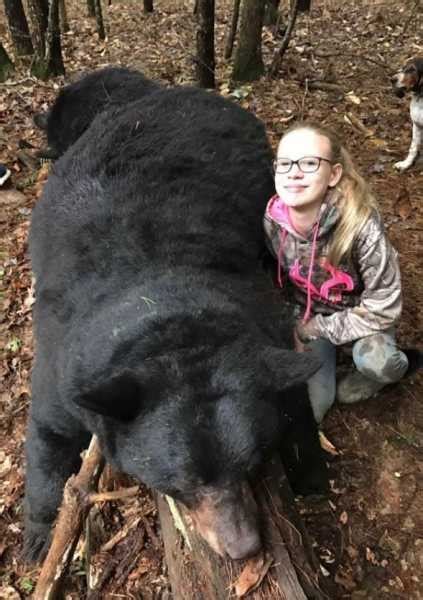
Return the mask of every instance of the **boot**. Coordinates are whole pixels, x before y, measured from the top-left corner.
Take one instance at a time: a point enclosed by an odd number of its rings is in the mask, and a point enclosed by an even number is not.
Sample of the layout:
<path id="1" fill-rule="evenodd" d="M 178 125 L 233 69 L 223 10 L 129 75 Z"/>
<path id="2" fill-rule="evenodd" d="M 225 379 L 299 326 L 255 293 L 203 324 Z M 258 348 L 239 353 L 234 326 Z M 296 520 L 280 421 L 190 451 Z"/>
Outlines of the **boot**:
<path id="1" fill-rule="evenodd" d="M 354 371 L 343 378 L 339 383 L 337 387 L 337 398 L 339 403 L 346 404 L 350 404 L 366 400 L 373 396 L 387 384 L 373 380 L 365 376 L 358 371 Z"/>

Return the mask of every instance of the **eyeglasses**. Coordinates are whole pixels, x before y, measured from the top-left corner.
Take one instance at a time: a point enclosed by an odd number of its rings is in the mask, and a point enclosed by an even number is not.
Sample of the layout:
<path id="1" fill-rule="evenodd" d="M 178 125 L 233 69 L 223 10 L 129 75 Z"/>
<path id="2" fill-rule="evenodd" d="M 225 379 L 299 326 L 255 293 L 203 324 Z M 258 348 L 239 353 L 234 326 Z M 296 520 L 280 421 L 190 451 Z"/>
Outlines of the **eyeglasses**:
<path id="1" fill-rule="evenodd" d="M 295 163 L 303 173 L 311 173 L 316 172 L 319 168 L 322 160 L 331 164 L 333 164 L 331 160 L 321 157 L 309 156 L 311 157 L 303 157 L 297 160 L 292 160 L 288 158 L 279 158 L 273 162 L 274 172 L 280 174 L 285 174 L 289 172 Z"/>

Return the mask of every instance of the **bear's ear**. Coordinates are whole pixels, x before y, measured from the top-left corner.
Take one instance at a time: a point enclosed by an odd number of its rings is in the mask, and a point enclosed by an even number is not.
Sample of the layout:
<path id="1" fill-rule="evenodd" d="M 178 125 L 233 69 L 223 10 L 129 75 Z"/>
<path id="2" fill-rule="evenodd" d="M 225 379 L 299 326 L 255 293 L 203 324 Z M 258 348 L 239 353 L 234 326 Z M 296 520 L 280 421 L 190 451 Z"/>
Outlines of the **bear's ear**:
<path id="1" fill-rule="evenodd" d="M 84 392 L 74 399 L 75 403 L 94 412 L 123 421 L 128 421 L 134 418 L 139 412 L 141 408 L 141 396 L 142 392 L 140 383 L 132 372 L 125 371 L 106 380 L 91 390 Z"/>
<path id="2" fill-rule="evenodd" d="M 267 347 L 263 355 L 264 362 L 276 387 L 280 391 L 287 388 L 307 381 L 321 366 L 321 360 L 311 351 L 299 353 L 292 350 L 285 350 L 274 347 Z"/>

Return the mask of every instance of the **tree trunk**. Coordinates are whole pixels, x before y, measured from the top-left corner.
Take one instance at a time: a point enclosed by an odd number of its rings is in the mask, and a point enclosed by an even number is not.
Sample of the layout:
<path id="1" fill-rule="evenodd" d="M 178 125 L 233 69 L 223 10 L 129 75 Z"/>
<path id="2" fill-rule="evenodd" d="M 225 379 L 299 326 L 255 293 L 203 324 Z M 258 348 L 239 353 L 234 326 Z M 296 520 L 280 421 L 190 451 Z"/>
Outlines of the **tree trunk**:
<path id="1" fill-rule="evenodd" d="M 49 0 L 49 6 L 48 25 L 46 39 L 46 57 L 47 75 L 52 76 L 63 75 L 65 72 L 62 55 L 61 46 L 60 26 L 59 21 L 59 0 Z"/>
<path id="2" fill-rule="evenodd" d="M 153 12 L 153 0 L 143 0 L 144 12 L 145 13 L 149 13 Z"/>
<path id="3" fill-rule="evenodd" d="M 97 31 L 98 35 L 101 40 L 104 40 L 106 36 L 105 33 L 104 23 L 103 18 L 101 4 L 101 0 L 94 0 L 95 12 Z"/>
<path id="4" fill-rule="evenodd" d="M 293 0 L 291 12 L 284 37 L 282 41 L 280 49 L 275 53 L 270 69 L 270 75 L 274 77 L 276 76 L 278 72 L 281 65 L 284 54 L 289 44 L 290 38 L 295 25 L 296 19 L 298 12 L 298 8 L 299 0 Z"/>
<path id="5" fill-rule="evenodd" d="M 224 55 L 225 59 L 229 59 L 232 54 L 234 42 L 236 35 L 238 26 L 239 16 L 240 0 L 234 0 L 233 2 L 232 17 L 230 29 L 228 31 Z"/>
<path id="6" fill-rule="evenodd" d="M 299 0 L 298 3 L 298 12 L 306 12 L 310 11 L 311 5 L 311 0 Z M 291 0 L 291 11 L 292 9 L 294 4 L 294 0 Z"/>
<path id="7" fill-rule="evenodd" d="M 269 26 L 277 24 L 279 19 L 279 10 L 280 0 L 266 0 L 265 5 L 264 21 L 264 25 Z"/>
<path id="8" fill-rule="evenodd" d="M 214 0 L 198 0 L 197 18 L 198 22 L 197 29 L 197 37 L 196 78 L 199 86 L 206 88 L 215 88 L 215 67 L 214 44 L 214 20 L 215 4 Z"/>
<path id="9" fill-rule="evenodd" d="M 238 585 L 243 577 L 239 578 L 240 570 L 244 567 L 244 581 L 251 573 L 256 574 L 258 565 L 259 575 L 254 589 L 248 597 L 252 600 L 305 600 L 309 598 L 316 600 L 329 599 L 325 589 L 326 583 L 321 574 L 319 564 L 315 556 L 305 528 L 296 510 L 294 500 L 279 457 L 275 458 L 268 463 L 264 477 L 254 490 L 260 513 L 265 551 L 263 560 L 248 561 L 246 565 L 220 558 L 203 542 L 190 526 L 185 524 L 183 508 L 178 514 L 173 503 L 169 506 L 162 496 L 157 497 L 165 550 L 166 559 L 174 600 L 222 600 L 228 597 L 228 591 L 233 587 L 238 576 Z"/>
<path id="10" fill-rule="evenodd" d="M 34 51 L 28 26 L 21 0 L 4 0 L 6 16 L 14 48 L 17 56 L 25 56 L 32 55 Z"/>
<path id="11" fill-rule="evenodd" d="M 236 81 L 252 81 L 257 79 L 264 74 L 264 66 L 262 57 L 261 40 L 261 36 L 264 11 L 264 2 L 261 0 L 243 0 L 241 12 L 241 21 L 238 44 L 234 64 L 232 78 Z"/>
<path id="12" fill-rule="evenodd" d="M 94 17 L 96 16 L 95 7 L 95 0 L 87 0 L 87 9 L 88 17 Z"/>
<path id="13" fill-rule="evenodd" d="M 62 33 L 69 31 L 69 25 L 68 21 L 66 4 L 66 0 L 59 0 L 59 9 L 60 25 L 60 29 Z"/>
<path id="14" fill-rule="evenodd" d="M 40 79 L 46 79 L 51 76 L 55 76 L 64 74 L 64 68 L 61 49 L 59 18 L 59 0 L 27 0 L 28 9 L 33 26 L 32 30 L 34 50 L 34 58 L 31 67 L 31 74 Z"/>
<path id="15" fill-rule="evenodd" d="M 45 40 L 48 18 L 48 12 L 46 19 L 45 14 L 45 6 L 43 0 L 27 0 L 28 11 L 32 25 L 32 39 L 34 50 L 34 57 L 31 66 L 31 73 L 35 76 L 41 78 L 45 77 L 44 59 L 45 55 Z"/>
<path id="16" fill-rule="evenodd" d="M 0 41 L 0 83 L 6 80 L 11 72 L 14 70 L 14 66 L 6 51 Z"/>

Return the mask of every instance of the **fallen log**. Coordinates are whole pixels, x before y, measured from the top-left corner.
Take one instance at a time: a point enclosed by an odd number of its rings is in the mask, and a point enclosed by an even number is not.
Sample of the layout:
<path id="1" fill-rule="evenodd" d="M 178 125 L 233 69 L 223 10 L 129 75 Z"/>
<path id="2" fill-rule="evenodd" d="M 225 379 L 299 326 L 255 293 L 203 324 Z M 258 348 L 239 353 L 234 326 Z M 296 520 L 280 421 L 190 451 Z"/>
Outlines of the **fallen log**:
<path id="1" fill-rule="evenodd" d="M 231 597 L 242 597 L 248 593 L 251 600 L 304 600 L 308 599 L 323 600 L 329 598 L 325 590 L 325 582 L 303 523 L 296 510 L 292 493 L 280 460 L 275 457 L 268 464 L 261 480 L 253 490 L 259 508 L 264 546 L 263 555 L 240 563 L 219 557 L 214 553 L 195 531 L 189 517 L 181 506 L 176 506 L 171 500 L 170 505 L 162 495 L 157 497 L 167 564 L 174 600 L 221 600 Z"/>
<path id="2" fill-rule="evenodd" d="M 174 600 L 221 600 L 231 597 L 242 597 L 250 593 L 251 600 L 324 600 L 328 598 L 319 564 L 315 557 L 305 528 L 295 508 L 294 499 L 280 459 L 274 457 L 266 466 L 263 477 L 253 490 L 259 509 L 264 549 L 262 554 L 248 561 L 238 562 L 220 558 L 195 531 L 192 523 L 182 507 L 158 494 L 156 498 L 161 522 L 168 572 Z M 138 491 L 138 487 L 98 494 L 94 492 L 104 465 L 97 439 L 94 435 L 90 446 L 84 457 L 80 472 L 68 480 L 49 552 L 45 561 L 32 600 L 53 600 L 61 596 L 63 578 L 71 561 L 85 519 L 93 503 L 131 496 Z"/>

